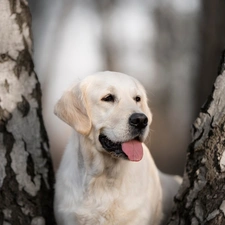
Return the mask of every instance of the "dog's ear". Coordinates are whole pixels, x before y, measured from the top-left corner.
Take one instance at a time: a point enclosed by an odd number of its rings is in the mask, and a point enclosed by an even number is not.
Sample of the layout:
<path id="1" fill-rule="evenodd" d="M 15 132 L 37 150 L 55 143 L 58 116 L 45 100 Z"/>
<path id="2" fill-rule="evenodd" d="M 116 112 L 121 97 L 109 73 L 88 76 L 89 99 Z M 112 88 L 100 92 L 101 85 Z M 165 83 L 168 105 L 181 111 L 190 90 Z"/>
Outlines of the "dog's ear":
<path id="1" fill-rule="evenodd" d="M 74 86 L 71 90 L 65 92 L 56 104 L 54 110 L 55 115 L 56 115 L 62 120 L 72 127 L 78 132 L 84 135 L 88 135 L 91 129 L 91 122 L 90 118 L 88 114 L 88 111 L 86 103 L 86 99 L 84 99 L 84 95 L 79 85 Z"/>

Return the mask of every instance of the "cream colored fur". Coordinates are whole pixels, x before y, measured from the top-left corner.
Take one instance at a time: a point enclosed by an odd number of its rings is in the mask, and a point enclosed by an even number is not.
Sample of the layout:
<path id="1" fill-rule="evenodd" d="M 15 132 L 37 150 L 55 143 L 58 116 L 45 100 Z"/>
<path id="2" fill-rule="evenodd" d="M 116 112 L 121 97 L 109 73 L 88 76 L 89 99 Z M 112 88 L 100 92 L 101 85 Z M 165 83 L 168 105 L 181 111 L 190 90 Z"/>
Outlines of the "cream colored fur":
<path id="1" fill-rule="evenodd" d="M 57 103 L 55 107 L 55 114 L 61 119 L 70 125 L 74 130 L 64 154 L 56 176 L 55 197 L 54 208 L 58 225 L 159 225 L 163 218 L 165 213 L 169 212 L 172 204 L 172 199 L 178 188 L 180 182 L 179 178 L 165 175 L 158 171 L 147 147 L 143 144 L 144 155 L 141 161 L 135 162 L 111 156 L 107 151 L 103 149 L 98 139 L 100 132 L 104 132 L 113 142 L 124 142 L 130 140 L 131 136 L 128 122 L 129 116 L 133 113 L 143 113 L 148 117 L 149 125 L 152 119 L 152 115 L 147 104 L 147 99 L 144 88 L 136 79 L 124 74 L 112 72 L 103 72 L 88 77 L 74 86 L 69 90 L 65 92 L 61 99 Z M 113 94 L 116 98 L 115 102 L 106 102 L 101 99 L 109 94 Z M 148 135 L 149 129 L 148 125 L 144 133 L 140 138 L 143 142 Z M 142 99 L 139 103 L 134 100 L 137 95 Z"/>

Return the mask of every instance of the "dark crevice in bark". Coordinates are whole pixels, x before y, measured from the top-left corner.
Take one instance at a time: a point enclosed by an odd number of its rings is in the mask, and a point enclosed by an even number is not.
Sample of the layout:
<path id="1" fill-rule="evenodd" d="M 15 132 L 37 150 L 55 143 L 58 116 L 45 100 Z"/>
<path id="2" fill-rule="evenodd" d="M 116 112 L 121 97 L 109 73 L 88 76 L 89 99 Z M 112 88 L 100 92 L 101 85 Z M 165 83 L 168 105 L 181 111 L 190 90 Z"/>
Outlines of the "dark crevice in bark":
<path id="1" fill-rule="evenodd" d="M 9 86 L 10 86 L 7 80 L 5 78 L 5 81 L 4 86 L 7 92 L 8 94 L 9 92 Z"/>
<path id="2" fill-rule="evenodd" d="M 35 172 L 34 165 L 35 167 L 33 159 L 31 155 L 27 150 L 27 146 L 25 141 L 23 140 L 24 145 L 24 149 L 27 153 L 28 152 L 27 162 L 26 162 L 27 164 L 26 171 L 29 176 L 30 174 L 31 180 L 34 184 L 35 183 L 34 180 L 35 174 L 36 176 Z"/>
<path id="3" fill-rule="evenodd" d="M 219 152 L 218 151 L 217 149 L 214 153 L 213 155 L 212 153 L 212 159 L 214 163 L 215 171 L 217 173 L 221 173 L 222 171 L 221 172 L 221 167 L 219 165 L 219 160 L 221 156 Z"/>
<path id="4" fill-rule="evenodd" d="M 4 215 L 2 211 L 0 211 L 0 225 L 3 225 L 4 219 Z"/>
<path id="5" fill-rule="evenodd" d="M 218 75 L 222 74 L 225 69 L 225 50 L 223 50 L 222 54 L 218 68 L 218 74 L 217 72 Z"/>
<path id="6" fill-rule="evenodd" d="M 34 67 L 34 66 L 31 56 L 28 50 L 27 49 L 26 47 L 24 50 L 20 51 L 18 56 L 16 60 L 17 63 L 14 69 L 14 72 L 18 79 L 20 78 L 20 74 L 22 70 L 23 66 L 24 67 L 26 71 L 27 71 L 30 76 L 33 71 Z"/>
<path id="7" fill-rule="evenodd" d="M 202 106 L 200 110 L 200 112 L 202 112 L 208 114 L 210 116 L 208 112 L 208 110 L 210 106 L 213 101 L 213 96 L 212 95 L 215 89 L 215 88 L 213 85 L 211 93 L 208 97 L 206 101 Z"/>
<path id="8" fill-rule="evenodd" d="M 22 101 L 17 103 L 17 108 L 21 113 L 23 118 L 24 117 L 28 115 L 26 114 L 28 114 L 30 110 L 30 106 L 29 103 L 26 98 L 22 95 L 21 98 L 22 96 Z"/>
<path id="9" fill-rule="evenodd" d="M 40 126 L 42 140 L 46 143 L 47 147 L 49 147 L 48 137 L 47 132 L 44 125 L 44 122 L 42 114 L 42 95 L 40 82 L 37 82 L 35 87 L 32 92 L 31 96 L 36 99 L 38 103 L 37 112 L 37 117 L 38 117 L 40 121 L 40 125 L 41 127 Z M 37 78 L 36 74 L 35 75 Z"/>
<path id="10" fill-rule="evenodd" d="M 6 129 L 6 125 L 8 121 L 12 118 L 12 114 L 5 109 L 3 109 L 0 105 L 0 133 L 5 131 Z"/>
<path id="11" fill-rule="evenodd" d="M 211 117 L 210 128 L 213 129 L 214 127 L 213 125 L 214 121 L 214 116 Z"/>

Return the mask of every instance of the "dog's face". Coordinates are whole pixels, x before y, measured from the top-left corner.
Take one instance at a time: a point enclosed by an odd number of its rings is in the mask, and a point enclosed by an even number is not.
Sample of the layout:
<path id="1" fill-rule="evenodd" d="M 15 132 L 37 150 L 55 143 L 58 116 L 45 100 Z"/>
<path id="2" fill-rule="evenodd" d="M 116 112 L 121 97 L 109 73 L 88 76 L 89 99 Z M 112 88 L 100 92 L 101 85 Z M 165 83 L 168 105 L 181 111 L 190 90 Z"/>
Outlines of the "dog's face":
<path id="1" fill-rule="evenodd" d="M 114 157 L 120 157 L 129 159 L 133 161 L 139 161 L 142 157 L 143 153 L 141 144 L 147 136 L 149 131 L 149 126 L 152 119 L 152 115 L 148 107 L 145 91 L 141 84 L 134 78 L 124 74 L 111 72 L 104 72 L 95 75 L 89 76 L 70 90 L 65 93 L 55 106 L 55 111 L 56 115 L 70 125 L 78 132 L 87 137 L 93 137 L 97 150 L 104 153 L 109 153 Z"/>

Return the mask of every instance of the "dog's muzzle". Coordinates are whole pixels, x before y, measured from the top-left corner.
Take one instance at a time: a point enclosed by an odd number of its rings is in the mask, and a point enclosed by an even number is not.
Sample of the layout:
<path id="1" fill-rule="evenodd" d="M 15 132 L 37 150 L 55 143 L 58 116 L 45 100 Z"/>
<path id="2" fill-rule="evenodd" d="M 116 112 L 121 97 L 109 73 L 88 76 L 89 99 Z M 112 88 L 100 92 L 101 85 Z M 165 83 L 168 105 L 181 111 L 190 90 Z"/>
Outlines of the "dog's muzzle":
<path id="1" fill-rule="evenodd" d="M 108 152 L 114 157 L 118 158 L 121 157 L 125 159 L 127 159 L 131 161 L 139 161 L 142 159 L 143 155 L 143 150 L 142 143 L 138 140 L 137 139 L 139 138 L 134 139 L 124 142 L 113 142 L 104 135 L 102 134 L 99 135 L 99 140 L 103 148 Z"/>
<path id="2" fill-rule="evenodd" d="M 133 113 L 129 118 L 130 133 L 133 138 L 127 141 L 123 142 L 114 142 L 107 137 L 106 135 L 102 134 L 99 135 L 99 140 L 103 148 L 108 152 L 114 157 L 121 157 L 125 159 L 128 159 L 132 161 L 139 161 L 142 159 L 143 155 L 143 151 L 142 144 L 140 140 L 142 140 L 143 134 L 148 124 L 148 119 L 145 114 L 141 113 Z"/>
<path id="3" fill-rule="evenodd" d="M 127 155 L 122 151 L 122 146 L 120 142 L 113 142 L 104 135 L 102 134 L 99 135 L 99 140 L 103 148 L 107 151 L 113 156 L 119 158 L 117 157 L 121 157 L 125 159 L 128 159 Z"/>

